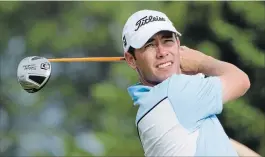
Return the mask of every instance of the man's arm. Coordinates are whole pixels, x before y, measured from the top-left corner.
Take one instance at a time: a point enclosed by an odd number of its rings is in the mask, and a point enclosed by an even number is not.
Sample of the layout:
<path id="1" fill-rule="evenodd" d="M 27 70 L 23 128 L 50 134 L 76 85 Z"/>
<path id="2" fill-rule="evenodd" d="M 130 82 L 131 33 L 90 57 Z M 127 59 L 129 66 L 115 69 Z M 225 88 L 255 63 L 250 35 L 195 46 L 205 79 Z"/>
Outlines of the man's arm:
<path id="1" fill-rule="evenodd" d="M 254 156 L 257 157 L 261 157 L 260 155 L 252 150 L 246 146 L 232 139 L 230 139 L 231 142 L 233 146 L 236 150 L 239 156 L 246 156 L 251 157 L 249 156 L 254 157 Z"/>
<path id="2" fill-rule="evenodd" d="M 222 91 L 223 99 L 223 103 L 225 103 L 229 101 L 234 100 L 240 97 L 246 93 L 246 92 L 250 87 L 250 82 L 248 77 L 247 74 L 232 64 L 222 61 L 216 59 L 212 57 L 206 55 L 198 51 L 182 46 L 181 49 L 180 53 L 181 57 L 181 68 L 184 73 L 202 73 L 208 76 L 216 76 L 220 78 L 222 85 L 223 90 Z"/>

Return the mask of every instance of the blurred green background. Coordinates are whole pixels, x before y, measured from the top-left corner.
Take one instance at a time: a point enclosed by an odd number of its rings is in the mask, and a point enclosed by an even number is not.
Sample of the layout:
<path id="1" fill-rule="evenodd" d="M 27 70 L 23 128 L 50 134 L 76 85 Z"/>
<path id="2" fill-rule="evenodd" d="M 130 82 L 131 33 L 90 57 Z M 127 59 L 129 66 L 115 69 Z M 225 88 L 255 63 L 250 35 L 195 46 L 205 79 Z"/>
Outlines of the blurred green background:
<path id="1" fill-rule="evenodd" d="M 261 154 L 265 156 L 265 28 L 265 2 L 260 1 L 254 2 L 212 2 L 208 1 L 202 2 L 167 2 L 163 1 L 135 2 L 89 2 L 75 1 L 62 2 L 58 1 L 48 2 L 0 2 L 0 77 L 1 81 L 0 92 L 0 157 L 16 156 L 143 156 L 142 148 L 136 130 L 134 121 L 137 108 L 133 107 L 133 103 L 127 92 L 127 87 L 138 81 L 136 73 L 128 67 L 125 62 L 101 63 L 94 62 L 68 63 L 52 63 L 52 76 L 47 85 L 38 93 L 30 94 L 22 90 L 17 80 L 16 75 L 18 63 L 25 57 L 35 55 L 49 58 L 70 57 L 105 56 L 123 56 L 121 37 L 122 29 L 128 17 L 136 11 L 143 9 L 154 9 L 166 13 L 173 22 L 178 30 L 182 33 L 181 44 L 196 49 L 220 59 L 237 65 L 249 75 L 252 86 L 245 96 L 226 105 L 222 113 L 219 117 L 228 135 Z"/>

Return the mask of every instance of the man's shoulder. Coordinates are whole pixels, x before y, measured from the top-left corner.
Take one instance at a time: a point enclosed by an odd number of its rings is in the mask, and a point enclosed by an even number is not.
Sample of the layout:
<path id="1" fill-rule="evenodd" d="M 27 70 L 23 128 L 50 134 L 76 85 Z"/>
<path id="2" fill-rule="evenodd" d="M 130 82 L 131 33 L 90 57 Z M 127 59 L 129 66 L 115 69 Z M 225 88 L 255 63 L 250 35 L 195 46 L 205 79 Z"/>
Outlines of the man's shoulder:
<path id="1" fill-rule="evenodd" d="M 137 83 L 132 85 L 127 88 L 127 90 L 134 103 L 134 105 L 139 105 L 139 106 L 149 103 L 147 104 L 152 104 L 166 97 L 167 95 L 168 85 L 168 80 L 166 80 L 153 87 L 149 86 L 147 86 L 140 83 Z"/>

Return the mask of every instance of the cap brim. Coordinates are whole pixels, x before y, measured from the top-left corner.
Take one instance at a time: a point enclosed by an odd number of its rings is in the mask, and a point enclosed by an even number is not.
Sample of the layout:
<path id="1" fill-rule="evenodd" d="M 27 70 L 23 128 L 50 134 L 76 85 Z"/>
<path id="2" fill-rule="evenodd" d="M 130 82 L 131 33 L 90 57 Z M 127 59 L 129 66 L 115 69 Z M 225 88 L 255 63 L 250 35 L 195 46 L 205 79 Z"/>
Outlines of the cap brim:
<path id="1" fill-rule="evenodd" d="M 175 28 L 174 26 L 168 23 L 163 23 L 159 24 L 156 23 L 147 25 L 141 29 L 136 33 L 134 35 L 131 39 L 131 46 L 134 48 L 138 49 L 142 47 L 152 36 L 161 31 L 170 31 L 175 33 L 179 35 L 181 35 Z"/>

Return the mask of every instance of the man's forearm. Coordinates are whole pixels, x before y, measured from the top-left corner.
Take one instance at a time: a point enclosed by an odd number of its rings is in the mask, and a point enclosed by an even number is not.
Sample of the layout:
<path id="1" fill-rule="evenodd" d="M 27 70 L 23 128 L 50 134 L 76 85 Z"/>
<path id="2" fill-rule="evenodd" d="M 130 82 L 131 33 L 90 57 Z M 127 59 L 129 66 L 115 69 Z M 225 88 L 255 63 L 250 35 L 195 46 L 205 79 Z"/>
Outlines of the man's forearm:
<path id="1" fill-rule="evenodd" d="M 238 74 L 242 75 L 246 74 L 245 73 L 234 65 L 230 63 L 218 60 L 199 51 L 188 48 L 189 47 L 182 46 L 181 49 L 181 70 L 185 73 L 202 73 L 208 76 L 221 76 L 225 74 L 233 74 L 238 75 Z"/>
<path id="2" fill-rule="evenodd" d="M 245 73 L 234 65 L 230 63 L 222 61 L 221 61 L 210 56 L 208 56 L 204 55 L 199 68 L 199 72 L 204 74 L 208 76 L 221 76 L 227 74 L 233 74 L 237 76 L 240 75 L 244 75 Z"/>
<path id="3" fill-rule="evenodd" d="M 232 139 L 230 139 L 231 142 L 233 146 L 236 150 L 239 156 L 248 156 L 255 157 L 253 156 L 257 157 L 261 157 L 259 154 L 250 149 L 244 145 Z"/>

